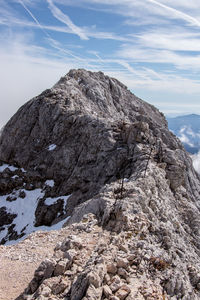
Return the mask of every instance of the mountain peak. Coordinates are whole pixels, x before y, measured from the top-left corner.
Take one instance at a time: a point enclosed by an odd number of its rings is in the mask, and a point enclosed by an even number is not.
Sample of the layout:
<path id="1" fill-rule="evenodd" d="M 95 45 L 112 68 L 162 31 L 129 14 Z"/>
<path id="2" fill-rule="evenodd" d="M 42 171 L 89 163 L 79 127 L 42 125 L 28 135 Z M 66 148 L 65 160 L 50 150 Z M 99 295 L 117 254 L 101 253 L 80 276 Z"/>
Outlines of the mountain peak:
<path id="1" fill-rule="evenodd" d="M 0 138 L 0 192 L 2 197 L 0 211 L 0 244 L 7 243 L 26 236 L 33 230 L 60 227 L 65 221 L 71 235 L 56 247 L 52 258 L 43 262 L 34 273 L 34 277 L 20 299 L 30 299 L 48 298 L 80 300 L 113 298 L 117 299 L 143 299 L 147 297 L 154 299 L 200 299 L 199 276 L 199 218 L 200 182 L 198 174 L 194 171 L 191 160 L 178 139 L 168 130 L 165 118 L 156 108 L 133 95 L 126 87 L 117 80 L 106 76 L 101 72 L 93 72 L 82 70 L 72 70 L 50 89 L 26 103 L 11 119 L 5 127 Z"/>

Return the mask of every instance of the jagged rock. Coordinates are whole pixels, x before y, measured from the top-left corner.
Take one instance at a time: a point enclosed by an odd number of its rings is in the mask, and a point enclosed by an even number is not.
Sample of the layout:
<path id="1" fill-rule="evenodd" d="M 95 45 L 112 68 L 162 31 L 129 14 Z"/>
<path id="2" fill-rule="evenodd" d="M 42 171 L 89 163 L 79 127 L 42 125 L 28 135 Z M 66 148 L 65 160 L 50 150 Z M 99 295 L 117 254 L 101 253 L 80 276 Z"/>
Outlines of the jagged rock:
<path id="1" fill-rule="evenodd" d="M 76 196 L 68 202 L 68 211 L 80 202 L 92 196 L 106 183 L 115 180 L 118 171 L 123 167 L 127 154 L 127 145 L 134 143 L 134 139 L 128 142 L 123 137 L 125 130 L 125 123 L 130 124 L 142 139 L 146 139 L 145 131 L 150 135 L 150 129 L 154 123 L 166 128 L 166 120 L 154 107 L 144 102 L 129 92 L 125 86 L 116 80 L 104 75 L 100 72 L 94 73 L 83 70 L 72 70 L 51 89 L 44 92 L 24 105 L 12 118 L 5 127 L 2 133 L 0 143 L 0 159 L 8 162 L 17 164 L 30 172 L 37 172 L 41 178 L 52 178 L 56 181 L 57 191 L 61 194 L 75 192 Z M 32 183 L 27 183 L 26 188 L 33 189 Z M 77 148 L 77 144 L 82 145 Z"/>
<path id="2" fill-rule="evenodd" d="M 6 208 L 5 207 L 1 207 L 0 210 L 0 226 L 7 225 L 7 224 L 11 224 L 14 219 L 16 216 L 15 214 L 11 214 L 6 212 Z"/>
<path id="3" fill-rule="evenodd" d="M 26 194 L 36 189 L 41 189 L 36 209 L 36 224 L 52 225 L 60 216 L 71 215 L 64 226 L 69 229 L 70 235 L 63 235 L 63 242 L 55 245 L 54 254 L 51 260 L 44 261 L 36 271 L 33 278 L 23 296 L 34 300 L 41 298 L 75 300 L 101 299 L 102 295 L 110 300 L 133 299 L 147 299 L 198 300 L 200 296 L 200 267 L 199 263 L 200 249 L 200 177 L 193 169 L 191 160 L 178 139 L 168 131 L 165 118 L 158 110 L 131 94 L 124 85 L 100 72 L 94 73 L 83 70 L 72 70 L 51 89 L 44 92 L 24 105 L 6 125 L 0 139 L 0 160 L 15 166 L 1 171 L 0 184 L 0 194 L 12 200 L 21 190 Z M 5 216 L 9 225 L 15 231 L 12 217 L 1 207 L 1 211 Z M 57 198 L 54 204 L 47 204 L 49 199 Z M 13 237 L 10 230 L 8 238 Z M 24 191 L 24 183 L 28 189 Z M 4 220 L 0 225 L 6 224 Z"/>
<path id="4" fill-rule="evenodd" d="M 59 261 L 56 266 L 54 271 L 54 275 L 57 276 L 62 275 L 66 272 L 65 271 L 70 265 L 71 264 L 69 259 L 66 259 Z"/>

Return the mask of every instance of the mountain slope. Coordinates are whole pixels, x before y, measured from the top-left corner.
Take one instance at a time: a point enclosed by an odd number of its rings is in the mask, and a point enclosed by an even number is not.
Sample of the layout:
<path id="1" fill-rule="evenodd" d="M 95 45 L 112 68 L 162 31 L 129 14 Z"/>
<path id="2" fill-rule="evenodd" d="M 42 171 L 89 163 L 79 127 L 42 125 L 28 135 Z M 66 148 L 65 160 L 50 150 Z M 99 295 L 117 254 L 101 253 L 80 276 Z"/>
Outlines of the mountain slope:
<path id="1" fill-rule="evenodd" d="M 5 127 L 0 140 L 0 159 L 5 163 L 15 165 L 1 171 L 1 192 L 4 206 L 7 201 L 19 201 L 19 192 L 29 201 L 27 190 L 33 191 L 39 190 L 40 195 L 36 197 L 36 225 L 52 225 L 70 215 L 65 225 L 71 233 L 66 237 L 63 233 L 63 242 L 56 244 L 52 258 L 43 261 L 36 271 L 33 278 L 28 286 L 18 299 L 60 299 L 83 300 L 106 299 L 114 300 L 127 299 L 173 299 L 196 300 L 200 298 L 200 266 L 199 262 L 200 250 L 200 178 L 193 168 L 191 159 L 178 139 L 168 130 L 165 118 L 158 110 L 131 94 L 124 85 L 100 72 L 94 73 L 83 70 L 72 70 L 51 89 L 46 91 L 23 106 Z M 5 220 L 7 215 L 7 231 L 5 240 L 19 237 L 24 231 L 13 235 L 16 227 L 14 211 L 4 210 Z"/>
<path id="2" fill-rule="evenodd" d="M 4 168 L 1 178 L 0 191 L 6 200 L 18 199 L 17 202 L 21 202 L 18 191 L 23 195 L 28 190 L 36 191 L 35 196 L 35 221 L 32 216 L 32 224 L 17 229 L 13 220 L 17 214 L 19 218 L 19 212 L 13 209 L 8 214 L 9 204 L 0 210 L 1 215 L 4 220 L 9 219 L 1 231 L 1 243 L 18 238 L 29 232 L 28 228 L 36 226 L 49 226 L 70 215 L 74 207 L 97 193 L 104 184 L 114 181 L 121 177 L 126 164 L 130 165 L 126 171 L 128 177 L 131 172 L 133 163 L 128 163 L 126 155 L 132 155 L 133 149 L 127 147 L 126 140 L 131 130 L 132 123 L 136 123 L 134 131 L 131 135 L 139 133 L 137 139 L 142 139 L 139 132 L 143 122 L 148 122 L 148 128 L 162 127 L 162 132 L 157 131 L 158 137 L 162 134 L 164 139 L 170 140 L 165 119 L 154 107 L 139 99 L 128 91 L 124 85 L 100 72 L 94 73 L 83 70 L 72 70 L 51 89 L 47 90 L 21 107 L 6 125 L 2 133 L 0 141 L 0 160 L 15 166 L 15 170 Z M 50 186 L 45 184 L 46 180 L 51 180 L 54 184 Z M 46 198 L 54 199 L 49 206 L 47 203 Z M 177 142 L 171 139 L 172 147 L 176 147 Z M 24 168 L 27 172 L 21 172 L 19 168 Z M 65 200 L 66 196 L 70 196 L 67 201 L 67 206 Z"/>

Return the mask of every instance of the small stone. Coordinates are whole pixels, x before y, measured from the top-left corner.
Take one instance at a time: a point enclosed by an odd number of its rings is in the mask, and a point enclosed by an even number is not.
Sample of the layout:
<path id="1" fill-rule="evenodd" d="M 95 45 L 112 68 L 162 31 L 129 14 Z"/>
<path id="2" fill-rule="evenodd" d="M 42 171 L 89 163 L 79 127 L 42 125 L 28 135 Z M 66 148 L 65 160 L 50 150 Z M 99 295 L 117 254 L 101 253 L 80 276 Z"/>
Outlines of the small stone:
<path id="1" fill-rule="evenodd" d="M 73 262 L 77 257 L 77 251 L 75 249 L 72 249 L 68 250 L 68 251 L 64 253 L 64 257 L 68 259 L 69 259 L 70 262 Z"/>
<path id="2" fill-rule="evenodd" d="M 121 250 L 126 253 L 128 252 L 128 248 L 127 245 L 121 244 L 119 246 L 119 250 Z"/>
<path id="3" fill-rule="evenodd" d="M 114 263 L 111 263 L 107 264 L 106 268 L 107 266 L 107 272 L 112 274 L 116 274 L 117 272 L 117 268 L 115 264 Z"/>
<path id="4" fill-rule="evenodd" d="M 62 259 L 64 255 L 63 251 L 55 249 L 54 256 L 55 258 L 59 258 Z"/>
<path id="5" fill-rule="evenodd" d="M 87 291 L 86 296 L 88 300 L 97 300 L 101 299 L 103 290 L 100 286 L 100 288 L 96 288 L 92 285 L 90 285 Z"/>
<path id="6" fill-rule="evenodd" d="M 88 275 L 88 279 L 90 284 L 92 284 L 95 288 L 99 288 L 102 282 L 98 274 L 94 272 L 90 272 Z"/>
<path id="7" fill-rule="evenodd" d="M 119 268 L 118 271 L 118 275 L 124 278 L 125 280 L 128 276 L 128 272 L 123 268 Z"/>
<path id="8" fill-rule="evenodd" d="M 109 274 L 105 274 L 104 279 L 105 283 L 109 284 L 110 280 L 110 278 Z"/>
<path id="9" fill-rule="evenodd" d="M 46 296 L 40 295 L 41 296 L 37 297 L 37 300 L 47 300 L 49 298 L 44 297 Z"/>
<path id="10" fill-rule="evenodd" d="M 51 291 L 51 290 L 48 286 L 44 286 L 41 292 L 41 295 L 47 297 L 50 295 Z"/>
<path id="11" fill-rule="evenodd" d="M 54 284 L 52 287 L 52 291 L 54 295 L 60 294 L 61 293 L 69 286 L 69 282 L 68 282 L 64 280 L 63 280 L 57 284 Z"/>
<path id="12" fill-rule="evenodd" d="M 111 295 L 110 300 L 118 300 L 120 299 L 116 296 L 112 296 Z"/>
<path id="13" fill-rule="evenodd" d="M 52 274 L 56 265 L 56 261 L 52 259 L 51 260 L 47 259 L 43 261 L 35 272 L 34 276 L 35 278 L 35 279 L 39 281 L 43 279 L 43 280 L 47 278 L 51 277 Z"/>
<path id="14" fill-rule="evenodd" d="M 118 268 L 122 268 L 127 269 L 129 265 L 129 261 L 125 258 L 118 257 L 116 260 L 117 266 Z"/>
<path id="15" fill-rule="evenodd" d="M 127 256 L 127 260 L 132 262 L 133 261 L 135 260 L 135 255 L 133 254 L 131 254 Z"/>
<path id="16" fill-rule="evenodd" d="M 54 273 L 55 276 L 63 275 L 64 274 L 66 269 L 67 269 L 68 266 L 69 268 L 70 262 L 68 259 L 64 259 L 66 260 L 62 260 L 58 262 L 55 268 Z"/>
<path id="17" fill-rule="evenodd" d="M 108 285 L 104 285 L 103 288 L 103 292 L 104 294 L 108 299 L 111 295 L 112 297 L 112 292 L 109 286 Z"/>
<path id="18" fill-rule="evenodd" d="M 111 292 L 115 292 L 123 285 L 119 276 L 117 275 L 113 277 L 112 282 L 110 286 L 110 289 L 113 291 Z"/>
<path id="19" fill-rule="evenodd" d="M 116 293 L 116 295 L 120 300 L 124 300 L 128 295 L 131 291 L 129 287 L 127 285 L 123 285 Z"/>

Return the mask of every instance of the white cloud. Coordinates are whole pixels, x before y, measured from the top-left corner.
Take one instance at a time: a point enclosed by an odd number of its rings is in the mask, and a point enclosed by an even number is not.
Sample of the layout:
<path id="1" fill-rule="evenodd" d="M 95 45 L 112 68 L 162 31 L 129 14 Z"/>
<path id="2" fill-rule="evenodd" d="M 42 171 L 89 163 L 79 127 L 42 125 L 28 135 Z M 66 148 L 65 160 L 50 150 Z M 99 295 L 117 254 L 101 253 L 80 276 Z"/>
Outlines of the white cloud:
<path id="1" fill-rule="evenodd" d="M 182 143 L 184 143 L 190 146 L 190 147 L 194 147 L 194 145 L 190 140 L 186 134 L 188 134 L 187 130 L 187 126 L 185 126 L 181 128 L 180 131 L 180 135 L 178 135 L 178 136 Z"/>
<path id="2" fill-rule="evenodd" d="M 0 24 L 5 25 L 13 26 L 17 26 L 22 28 L 26 28 L 39 29 L 43 31 L 44 35 L 53 40 L 52 36 L 48 33 L 48 31 L 64 33 L 69 34 L 76 34 L 78 33 L 74 31 L 74 27 L 68 26 L 63 26 L 47 25 L 40 22 L 27 6 L 24 2 L 26 1 L 22 0 L 17 0 L 23 7 L 27 12 L 33 20 L 34 22 L 29 21 L 26 19 L 19 17 L 15 16 L 10 12 L 7 10 L 0 8 Z M 89 27 L 85 26 L 84 28 L 79 28 L 83 33 L 86 38 L 84 39 L 94 38 L 99 39 L 103 39 L 107 40 L 107 39 L 120 41 L 127 42 L 125 41 L 130 41 L 133 39 L 127 37 L 116 34 L 112 32 L 101 31 L 96 28 L 96 26 L 93 26 Z M 69 17 L 65 15 L 68 19 Z M 63 23 L 66 25 L 66 23 L 62 22 Z"/>
<path id="3" fill-rule="evenodd" d="M 198 153 L 191 156 L 193 161 L 193 165 L 196 171 L 200 174 L 200 150 Z"/>
<path id="4" fill-rule="evenodd" d="M 170 18 L 182 19 L 183 20 L 194 26 L 200 27 L 200 21 L 194 17 L 187 14 L 179 10 L 164 4 L 155 0 L 145 0 L 156 5 L 164 9 L 161 13 L 161 14 L 165 15 L 165 10 L 167 13 L 167 17 Z"/>
<path id="5" fill-rule="evenodd" d="M 102 5 L 107 6 L 107 11 L 127 16 L 139 17 L 140 15 L 144 19 L 150 15 L 154 16 L 151 20 L 155 19 L 155 24 L 159 24 L 157 21 L 156 17 L 164 17 L 167 19 L 178 19 L 183 20 L 194 26 L 200 26 L 200 20 L 198 14 L 196 18 L 197 10 L 200 9 L 200 4 L 195 0 L 173 0 L 165 0 L 161 1 L 151 0 L 143 0 L 145 1 L 137 0 L 122 0 L 124 1 L 116 0 L 63 0 L 55 0 L 55 2 L 64 4 L 62 5 L 82 6 L 90 4 L 92 8 L 98 10 L 102 10 Z M 106 11 L 106 7 L 104 7 L 105 12 Z M 190 14 L 187 12 L 190 11 Z"/>
<path id="6" fill-rule="evenodd" d="M 27 101 L 41 92 L 45 89 L 51 87 L 63 74 L 67 73 L 69 69 L 79 67 L 77 60 L 69 60 L 62 57 L 50 55 L 51 53 L 44 49 L 39 47 L 35 47 L 31 42 L 31 37 L 26 35 L 20 36 L 19 35 L 14 39 L 10 38 L 0 48 L 0 63 L 1 67 L 0 71 L 1 93 L 1 97 L 2 101 L 0 117 L 0 127 L 5 124 L 11 116 L 15 113 L 17 109 Z M 0 39 L 0 44 L 2 45 L 2 39 Z"/>
<path id="7" fill-rule="evenodd" d="M 144 46 L 146 45 L 129 44 L 123 44 L 120 49 L 116 51 L 116 56 L 133 62 L 143 62 L 161 64 L 172 64 L 178 68 L 183 69 L 189 69 L 198 70 L 199 72 L 200 64 L 200 54 L 196 55 L 192 54 L 183 54 L 168 50 L 158 49 L 154 48 L 154 49 L 150 48 L 149 44 L 149 48 Z"/>
<path id="8" fill-rule="evenodd" d="M 170 33 L 169 30 L 169 26 L 168 29 L 164 28 L 159 28 L 152 30 L 145 31 L 138 34 L 133 34 L 132 36 L 137 40 L 136 42 L 143 47 L 145 47 L 157 49 L 162 49 L 174 51 L 195 51 L 200 52 L 200 34 L 195 32 L 192 32 L 183 28 L 178 28 L 174 26 L 172 29 L 170 26 Z"/>
<path id="9" fill-rule="evenodd" d="M 89 39 L 87 35 L 83 29 L 75 25 L 67 15 L 62 12 L 59 8 L 55 6 L 52 0 L 47 0 L 48 4 L 49 4 L 49 8 L 55 18 L 59 20 L 61 22 L 65 24 L 71 29 L 74 34 L 78 35 L 81 39 L 86 40 L 88 40 Z"/>
<path id="10" fill-rule="evenodd" d="M 5 99 L 9 99 L 7 109 L 12 114 L 19 105 L 44 89 L 54 84 L 56 80 L 71 68 L 86 68 L 92 70 L 102 70 L 107 74 L 117 78 L 127 85 L 132 90 L 146 91 L 146 95 L 159 93 L 161 99 L 159 103 L 167 112 L 195 109 L 200 109 L 199 104 L 192 102 L 186 104 L 181 101 L 175 104 L 174 99 L 181 95 L 191 96 L 200 94 L 200 82 L 199 78 L 200 62 L 200 35 L 196 28 L 200 19 L 199 13 L 200 5 L 194 0 L 173 0 L 164 0 L 160 1 L 150 0 L 75 0 L 46 0 L 50 9 L 45 12 L 50 14 L 50 10 L 54 18 L 55 24 L 47 24 L 42 17 L 38 18 L 36 11 L 40 3 L 45 4 L 42 0 L 12 0 L 21 4 L 29 15 L 25 14 L 22 18 L 19 11 L 12 10 L 8 1 L 1 0 L 3 4 L 0 8 L 0 23 L 7 24 L 12 32 L 13 28 L 14 35 L 0 39 L 0 61 L 1 65 L 0 76 L 2 84 L 2 94 Z M 94 25 L 76 26 L 62 8 L 61 12 L 59 4 L 77 6 L 121 15 L 116 27 L 116 33 L 112 26 L 105 30 Z M 105 40 L 105 51 L 96 47 L 95 43 L 90 44 L 91 38 Z M 37 30 L 42 30 L 44 37 L 42 47 L 37 46 Z M 72 48 L 69 44 L 77 42 L 71 42 L 69 34 L 77 35 L 80 39 Z M 107 40 L 113 40 L 117 41 L 115 48 L 107 51 Z M 167 101 L 165 94 L 169 92 L 174 93 L 173 101 Z M 128 24 L 127 34 L 122 34 L 119 28 Z M 141 25 L 133 28 L 133 32 L 138 34 L 130 34 L 131 26 Z M 27 32 L 32 32 L 32 37 L 27 37 Z M 11 99 L 15 99 L 15 105 L 10 104 Z M 161 102 L 164 96 L 167 103 Z M 57 36 L 57 32 L 66 34 Z M 13 86 L 13 91 L 9 88 L 9 84 Z M 75 14 L 72 20 L 76 23 Z M 20 36 L 16 36 L 16 32 L 20 32 Z M 9 115 L 4 111 L 1 115 Z M 57 21 L 61 21 L 60 27 Z M 58 36 L 63 38 L 58 40 Z M 24 40 L 20 37 L 24 36 Z"/>

